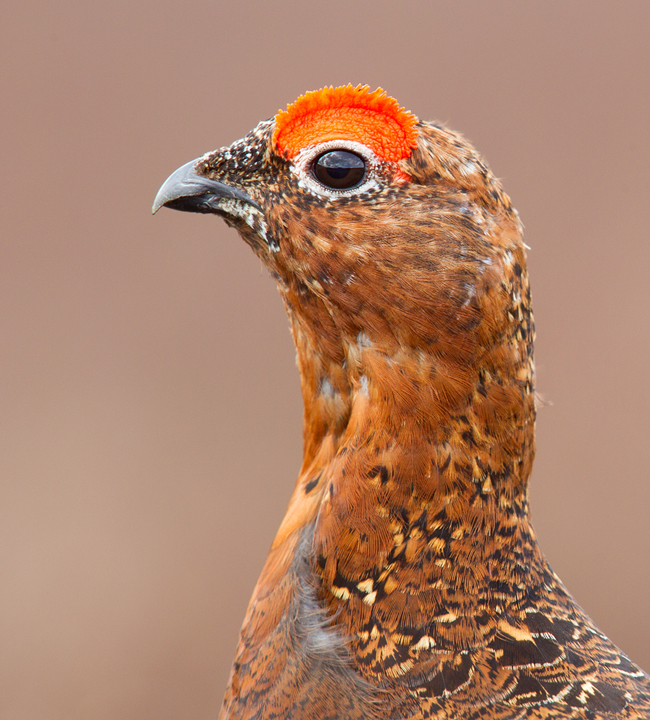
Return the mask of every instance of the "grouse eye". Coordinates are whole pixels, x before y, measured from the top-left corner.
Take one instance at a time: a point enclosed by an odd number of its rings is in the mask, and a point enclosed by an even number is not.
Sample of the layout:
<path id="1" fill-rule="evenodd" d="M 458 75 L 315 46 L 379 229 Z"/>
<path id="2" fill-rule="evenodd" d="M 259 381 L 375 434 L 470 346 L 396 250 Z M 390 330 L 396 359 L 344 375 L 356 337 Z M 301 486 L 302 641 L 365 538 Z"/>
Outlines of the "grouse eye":
<path id="1" fill-rule="evenodd" d="M 319 182 L 328 187 L 336 189 L 346 189 L 358 186 L 365 176 L 365 162 L 363 158 L 352 152 L 344 150 L 332 150 L 321 155 L 315 160 L 313 168 L 314 173 Z"/>

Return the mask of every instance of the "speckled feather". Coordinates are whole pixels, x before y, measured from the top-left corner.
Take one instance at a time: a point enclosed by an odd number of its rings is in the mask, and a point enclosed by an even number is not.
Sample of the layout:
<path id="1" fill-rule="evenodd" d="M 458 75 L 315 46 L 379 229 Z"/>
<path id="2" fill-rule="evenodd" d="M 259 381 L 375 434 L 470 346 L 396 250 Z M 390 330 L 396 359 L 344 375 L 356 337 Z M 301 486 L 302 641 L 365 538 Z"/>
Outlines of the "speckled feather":
<path id="1" fill-rule="evenodd" d="M 288 509 L 249 604 L 220 719 L 377 719 L 650 718 L 650 679 L 598 631 L 568 593 L 541 553 L 530 520 L 527 488 L 535 451 L 534 328 L 521 223 L 509 200 L 476 151 L 461 136 L 433 123 L 417 123 L 417 146 L 405 160 L 379 163 L 367 191 L 327 196 L 312 191 L 292 162 L 273 146 L 274 121 L 270 119 L 230 147 L 206 155 L 196 164 L 196 173 L 244 191 L 258 206 L 224 205 L 218 213 L 237 228 L 276 279 L 291 322 L 304 400 L 304 460 Z"/>

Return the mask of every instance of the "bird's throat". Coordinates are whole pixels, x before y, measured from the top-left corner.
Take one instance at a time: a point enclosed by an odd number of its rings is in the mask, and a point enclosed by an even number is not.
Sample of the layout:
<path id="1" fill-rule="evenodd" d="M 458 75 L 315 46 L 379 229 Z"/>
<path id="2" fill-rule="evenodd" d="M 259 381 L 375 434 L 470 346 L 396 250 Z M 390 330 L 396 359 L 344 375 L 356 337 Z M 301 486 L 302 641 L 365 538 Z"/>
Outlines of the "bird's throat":
<path id="1" fill-rule="evenodd" d="M 532 347 L 533 326 L 527 294 L 517 285 L 510 294 L 514 302 L 498 315 L 506 321 L 490 326 L 490 334 L 480 328 L 471 336 L 438 340 L 429 347 L 408 345 L 396 330 L 380 333 L 341 326 L 314 300 L 310 305 L 303 297 L 299 316 L 292 311 L 294 304 L 285 294 L 295 340 L 304 402 L 304 458 L 297 484 L 250 604 L 240 643 L 240 657 L 252 660 L 267 643 L 285 645 L 278 632 L 294 638 L 308 587 L 336 633 L 345 639 L 361 675 L 374 684 L 393 673 L 401 637 L 412 646 L 421 643 L 452 653 L 481 645 L 485 618 L 509 612 L 507 604 L 543 575 L 543 562 L 529 521 L 527 485 L 533 462 L 535 411 Z M 374 666 L 365 668 L 362 657 L 373 646 Z M 294 571 L 297 566 L 308 568 L 308 578 Z M 306 653 L 291 642 L 285 651 Z M 391 650 L 378 653 L 379 644 Z"/>

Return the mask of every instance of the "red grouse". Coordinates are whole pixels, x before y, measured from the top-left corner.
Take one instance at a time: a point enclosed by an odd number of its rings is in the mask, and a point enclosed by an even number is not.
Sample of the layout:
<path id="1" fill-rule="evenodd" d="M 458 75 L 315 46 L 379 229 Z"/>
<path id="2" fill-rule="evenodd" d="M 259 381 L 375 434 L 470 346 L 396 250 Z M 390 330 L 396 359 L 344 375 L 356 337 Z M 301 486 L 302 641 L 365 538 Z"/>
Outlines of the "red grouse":
<path id="1" fill-rule="evenodd" d="M 540 552 L 529 516 L 528 485 L 535 450 L 534 327 L 521 222 L 509 199 L 476 151 L 463 137 L 433 122 L 420 122 L 381 90 L 349 86 L 310 92 L 239 141 L 180 167 L 161 187 L 153 207 L 216 214 L 237 229 L 276 280 L 292 326 L 304 400 L 304 460 L 290 503 L 248 608 L 220 718 L 224 720 L 381 720 L 567 718 L 650 718 L 650 678 L 615 647 L 578 607 Z"/>

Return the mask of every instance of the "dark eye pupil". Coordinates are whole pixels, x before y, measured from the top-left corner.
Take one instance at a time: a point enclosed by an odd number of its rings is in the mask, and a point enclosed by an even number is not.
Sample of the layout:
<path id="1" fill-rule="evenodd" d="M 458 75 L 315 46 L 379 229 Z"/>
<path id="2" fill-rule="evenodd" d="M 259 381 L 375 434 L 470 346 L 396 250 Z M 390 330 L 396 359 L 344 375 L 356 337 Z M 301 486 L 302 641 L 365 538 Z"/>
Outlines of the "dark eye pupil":
<path id="1" fill-rule="evenodd" d="M 314 163 L 314 173 L 317 179 L 325 186 L 337 189 L 345 189 L 354 187 L 362 181 L 365 175 L 365 160 L 354 153 L 343 150 L 333 150 L 320 155 Z"/>

